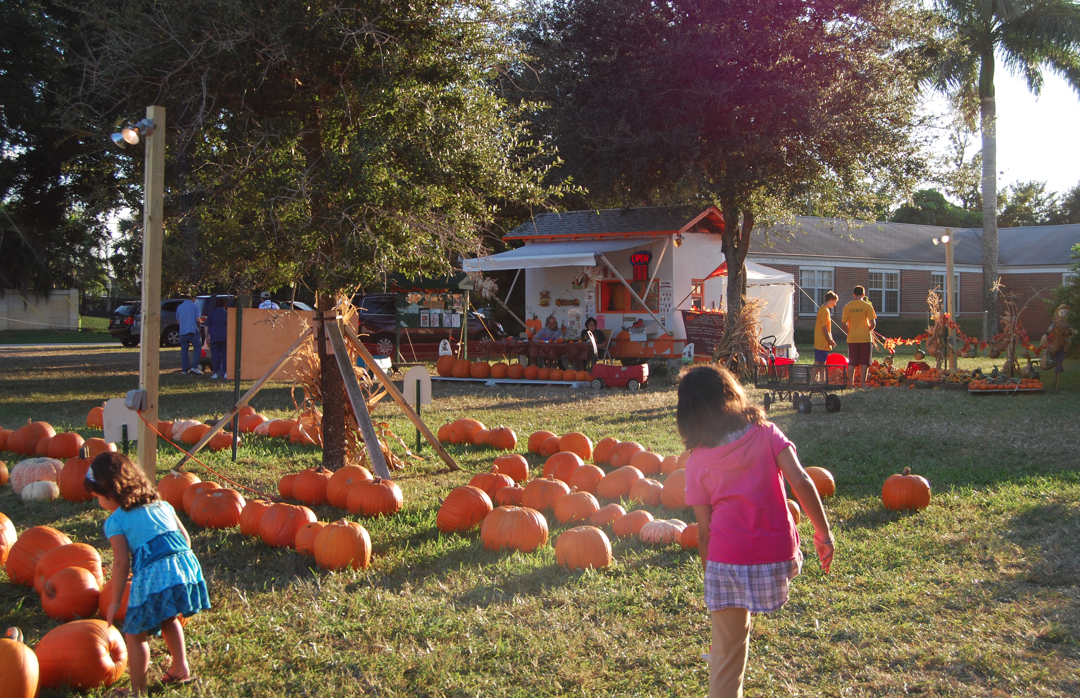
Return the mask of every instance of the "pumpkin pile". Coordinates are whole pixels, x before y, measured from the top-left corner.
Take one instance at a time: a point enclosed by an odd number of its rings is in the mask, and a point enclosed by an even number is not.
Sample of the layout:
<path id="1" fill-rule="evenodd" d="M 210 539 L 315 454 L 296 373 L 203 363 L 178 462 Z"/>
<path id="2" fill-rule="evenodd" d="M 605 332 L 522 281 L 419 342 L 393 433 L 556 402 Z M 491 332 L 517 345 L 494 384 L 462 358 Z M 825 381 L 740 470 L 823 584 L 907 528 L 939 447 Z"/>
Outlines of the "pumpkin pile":
<path id="1" fill-rule="evenodd" d="M 486 361 L 472 361 L 447 355 L 440 357 L 436 365 L 436 373 L 443 378 L 502 379 L 577 382 L 591 382 L 592 374 L 586 371 L 565 370 L 560 368 L 540 368 L 536 366 L 526 366 L 519 363 L 490 363 Z"/>
<path id="2" fill-rule="evenodd" d="M 995 379 L 983 379 L 973 380 L 968 383 L 969 390 L 974 391 L 991 391 L 996 390 L 1000 391 L 1011 390 L 1041 390 L 1045 387 L 1043 383 L 1040 379 L 1030 379 L 1026 378 L 1017 380 L 1008 378 L 999 378 Z"/>
<path id="3" fill-rule="evenodd" d="M 437 438 L 442 442 L 454 444 L 467 444 L 485 446 L 498 450 L 509 451 L 516 449 L 518 441 L 516 433 L 510 428 L 502 426 L 489 430 L 479 420 L 464 418 L 446 424 L 439 428 Z"/>
<path id="4" fill-rule="evenodd" d="M 867 375 L 866 387 L 872 388 L 877 387 L 898 387 L 905 377 L 904 372 L 895 368 L 891 362 L 884 363 L 874 360 L 869 367 Z M 856 384 L 860 381 L 861 377 L 856 371 Z"/>

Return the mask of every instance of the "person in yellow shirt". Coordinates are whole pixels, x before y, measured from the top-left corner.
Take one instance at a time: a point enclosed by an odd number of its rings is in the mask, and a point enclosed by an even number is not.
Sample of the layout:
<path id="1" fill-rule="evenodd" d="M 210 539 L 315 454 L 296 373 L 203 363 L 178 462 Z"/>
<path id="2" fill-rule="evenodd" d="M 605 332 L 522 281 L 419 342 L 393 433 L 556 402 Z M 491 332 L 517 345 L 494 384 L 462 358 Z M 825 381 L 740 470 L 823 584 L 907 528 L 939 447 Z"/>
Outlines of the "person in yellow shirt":
<path id="1" fill-rule="evenodd" d="M 848 388 L 853 389 L 855 372 L 860 370 L 861 385 L 865 388 L 872 352 L 872 333 L 876 326 L 876 313 L 871 303 L 865 300 L 865 288 L 860 285 L 853 288 L 853 300 L 844 306 L 842 317 L 842 322 L 847 333 L 848 355 L 849 360 L 848 373 Z"/>
<path id="2" fill-rule="evenodd" d="M 838 295 L 831 290 L 826 293 L 824 302 L 818 309 L 815 325 L 814 340 L 814 365 L 825 365 L 829 352 L 836 344 L 833 338 L 831 330 L 832 319 L 831 310 L 838 303 Z M 817 371 L 820 380 L 822 371 Z"/>

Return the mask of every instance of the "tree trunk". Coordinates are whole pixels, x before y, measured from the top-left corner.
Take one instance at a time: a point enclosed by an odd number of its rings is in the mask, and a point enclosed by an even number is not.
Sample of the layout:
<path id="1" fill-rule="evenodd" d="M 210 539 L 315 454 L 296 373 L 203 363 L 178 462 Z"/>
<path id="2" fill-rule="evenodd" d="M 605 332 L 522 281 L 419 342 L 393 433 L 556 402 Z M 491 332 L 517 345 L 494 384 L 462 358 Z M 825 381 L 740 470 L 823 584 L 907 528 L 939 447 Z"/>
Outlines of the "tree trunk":
<path id="1" fill-rule="evenodd" d="M 725 231 L 722 238 L 722 246 L 728 271 L 727 284 L 727 314 L 731 316 L 740 313 L 745 302 L 747 283 L 745 260 L 750 244 L 750 235 L 753 229 L 754 217 L 750 211 L 741 211 L 732 204 L 724 204 Z M 730 323 L 725 323 L 725 336 L 731 329 Z"/>
<path id="2" fill-rule="evenodd" d="M 323 467 L 333 471 L 338 470 L 346 464 L 345 399 L 344 383 L 335 356 L 327 351 L 332 348 L 323 328 L 316 340 L 317 344 L 321 373 L 322 405 Z M 316 298 L 317 313 L 332 312 L 337 300 L 331 293 L 320 292 Z"/>
<path id="3" fill-rule="evenodd" d="M 997 309 L 997 294 L 993 287 L 998 279 L 998 257 L 999 251 L 997 222 L 996 105 L 993 80 L 994 58 L 992 53 L 983 57 L 980 73 L 980 126 L 982 142 L 982 195 L 983 217 L 982 256 L 984 296 L 983 306 L 986 313 L 986 331 L 988 339 L 999 332 L 999 321 Z"/>

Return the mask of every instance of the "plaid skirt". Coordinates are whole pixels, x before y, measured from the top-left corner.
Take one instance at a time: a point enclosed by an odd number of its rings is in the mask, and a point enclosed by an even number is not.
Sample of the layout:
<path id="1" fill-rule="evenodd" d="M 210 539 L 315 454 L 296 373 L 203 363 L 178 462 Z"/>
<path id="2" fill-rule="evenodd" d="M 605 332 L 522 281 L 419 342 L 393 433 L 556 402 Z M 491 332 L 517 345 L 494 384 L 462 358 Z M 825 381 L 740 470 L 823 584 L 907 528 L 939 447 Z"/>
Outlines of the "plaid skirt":
<path id="1" fill-rule="evenodd" d="M 736 565 L 707 561 L 705 572 L 705 598 L 709 612 L 732 608 L 744 608 L 753 613 L 767 613 L 778 609 L 788 600 L 790 580 L 800 573 L 803 561 L 802 552 L 797 549 L 794 558 L 783 562 L 753 565 Z"/>

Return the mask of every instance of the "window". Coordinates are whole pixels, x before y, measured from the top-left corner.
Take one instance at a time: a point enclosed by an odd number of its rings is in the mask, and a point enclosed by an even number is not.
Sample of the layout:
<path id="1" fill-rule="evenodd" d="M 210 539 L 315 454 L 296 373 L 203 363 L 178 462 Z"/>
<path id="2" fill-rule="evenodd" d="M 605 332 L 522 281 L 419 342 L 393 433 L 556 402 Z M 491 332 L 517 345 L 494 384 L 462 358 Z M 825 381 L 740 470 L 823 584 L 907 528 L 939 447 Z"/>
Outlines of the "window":
<path id="1" fill-rule="evenodd" d="M 621 281 L 601 281 L 600 285 L 600 297 L 599 312 L 606 313 L 618 313 L 645 312 L 644 308 L 633 298 Z M 644 299 L 649 309 L 656 313 L 659 306 L 659 280 L 654 280 L 646 295 L 645 290 L 648 281 L 629 281 L 630 285 L 638 295 Z"/>
<path id="2" fill-rule="evenodd" d="M 828 291 L 833 289 L 833 269 L 812 269 L 800 268 L 800 284 L 804 293 L 800 295 L 800 303 L 799 310 L 800 314 L 816 314 L 819 306 L 825 302 L 824 296 Z"/>
<path id="3" fill-rule="evenodd" d="M 870 271 L 868 282 L 868 297 L 878 314 L 891 315 L 899 314 L 899 272 L 881 271 Z"/>
<path id="4" fill-rule="evenodd" d="M 946 275 L 944 272 L 931 272 L 931 289 L 944 301 L 944 290 Z M 960 273 L 954 273 L 953 286 L 953 303 L 954 313 L 958 313 L 960 308 L 959 290 L 960 288 Z"/>
<path id="5" fill-rule="evenodd" d="M 691 309 L 698 311 L 704 310 L 703 279 L 692 279 L 691 284 L 691 291 L 690 295 L 691 303 Z"/>

